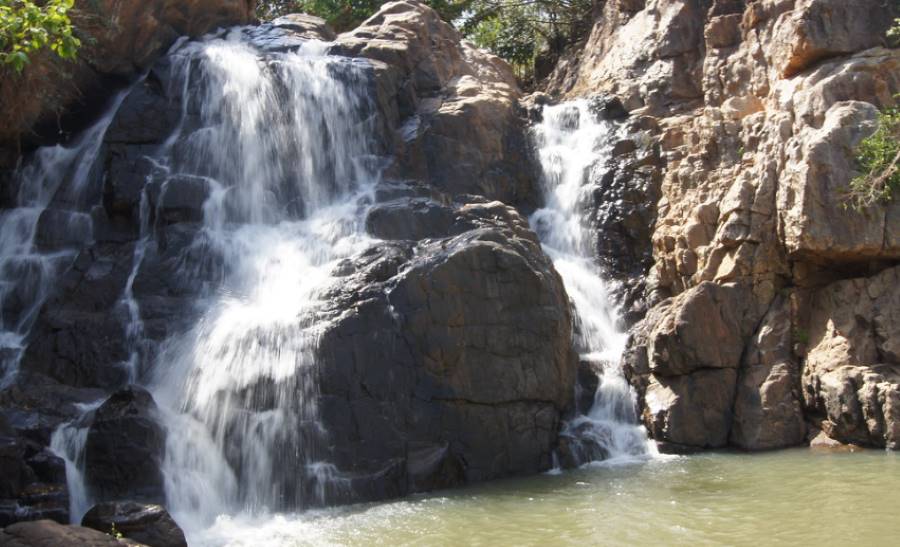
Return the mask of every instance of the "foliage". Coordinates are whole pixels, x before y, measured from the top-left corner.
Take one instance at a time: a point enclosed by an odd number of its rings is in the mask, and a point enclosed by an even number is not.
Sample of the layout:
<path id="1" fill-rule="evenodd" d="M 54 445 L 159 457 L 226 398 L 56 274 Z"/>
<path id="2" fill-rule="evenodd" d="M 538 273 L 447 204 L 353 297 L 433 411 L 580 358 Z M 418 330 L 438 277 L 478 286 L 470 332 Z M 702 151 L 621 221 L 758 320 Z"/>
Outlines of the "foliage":
<path id="1" fill-rule="evenodd" d="M 522 78 L 530 78 L 536 55 L 545 54 L 555 57 L 559 56 L 564 48 L 584 36 L 590 29 L 594 0 L 473 0 L 460 26 L 463 33 L 478 45 L 505 59 L 513 65 Z"/>
<path id="2" fill-rule="evenodd" d="M 887 36 L 888 42 L 889 47 L 896 48 L 900 47 L 900 18 L 895 18 L 893 24 L 887 32 Z"/>
<path id="3" fill-rule="evenodd" d="M 850 188 L 851 205 L 859 209 L 880 202 L 884 203 L 893 199 L 896 192 L 900 191 L 900 108 L 889 108 L 879 114 L 879 126 L 875 133 L 861 142 L 857 150 L 857 161 L 861 174 L 851 181 Z"/>
<path id="4" fill-rule="evenodd" d="M 30 54 L 48 48 L 62 59 L 74 59 L 81 42 L 73 33 L 73 28 L 68 12 L 73 8 L 74 0 L 48 0 L 38 3 L 28 0 L 0 0 L 0 66 L 10 66 L 17 72 L 21 72 L 28 63 Z"/>
<path id="5" fill-rule="evenodd" d="M 113 523 L 112 522 L 110 532 L 107 534 L 113 537 L 120 540 L 124 538 L 124 536 L 122 532 L 118 530 L 115 523 Z"/>

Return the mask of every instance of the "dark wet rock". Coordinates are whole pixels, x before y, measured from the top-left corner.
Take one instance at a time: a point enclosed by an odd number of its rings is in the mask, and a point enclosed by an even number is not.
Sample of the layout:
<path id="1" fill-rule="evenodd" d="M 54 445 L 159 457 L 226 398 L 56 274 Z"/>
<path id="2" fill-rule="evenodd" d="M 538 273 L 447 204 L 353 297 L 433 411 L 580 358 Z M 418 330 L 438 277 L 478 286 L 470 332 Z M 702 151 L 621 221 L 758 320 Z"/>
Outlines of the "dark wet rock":
<path id="1" fill-rule="evenodd" d="M 167 73 L 159 68 L 154 68 L 143 81 L 133 87 L 123 102 L 115 118 L 107 130 L 105 141 L 110 144 L 149 145 L 164 142 L 180 121 L 183 111 L 179 103 L 168 100 L 164 87 L 167 83 Z M 167 68 L 167 63 L 161 66 Z"/>
<path id="2" fill-rule="evenodd" d="M 93 236 L 91 219 L 87 214 L 50 208 L 45 210 L 41 215 L 36 228 L 35 243 L 40 250 L 46 252 L 59 251 L 74 248 L 78 248 L 90 242 Z"/>
<path id="3" fill-rule="evenodd" d="M 156 418 L 157 407 L 151 395 L 140 387 L 130 386 L 115 393 L 96 410 L 88 432 L 84 452 L 85 470 L 84 477 L 90 491 L 99 499 L 121 499 L 126 498 L 153 502 L 164 499 L 161 465 L 164 454 L 166 433 Z"/>
<path id="4" fill-rule="evenodd" d="M 156 171 L 156 167 L 151 157 L 156 148 L 153 144 L 139 145 L 127 145 L 110 145 L 106 162 L 106 183 L 104 191 L 104 208 L 110 216 L 121 215 L 139 221 L 141 199 L 144 188 L 147 182 Z"/>
<path id="5" fill-rule="evenodd" d="M 113 529 L 127 538 L 141 543 L 151 547 L 187 547 L 187 543 L 183 532 L 165 508 L 159 505 L 143 504 L 132 502 L 110 502 L 96 505 L 89 510 L 82 519 L 81 525 L 85 527 L 108 533 Z"/>
<path id="6" fill-rule="evenodd" d="M 613 158 L 602 165 L 595 166 L 591 172 L 602 174 L 595 182 L 588 213 L 597 258 L 607 278 L 615 282 L 614 289 L 623 309 L 625 323 L 632 324 L 642 318 L 648 307 L 646 301 L 647 275 L 653 263 L 652 236 L 656 219 L 663 165 L 658 149 L 645 130 L 634 129 L 628 138 L 613 145 Z"/>
<path id="7" fill-rule="evenodd" d="M 37 520 L 39 521 L 17 523 L 0 530 L 0 545 L 7 547 L 48 547 L 69 546 L 92 547 L 142 547 L 139 543 L 125 539 L 121 540 L 110 535 L 96 530 L 75 526 L 64 525 L 48 520 Z"/>
<path id="8" fill-rule="evenodd" d="M 31 342 L 22 357 L 21 369 L 46 375 L 66 385 L 77 387 L 97 387 L 111 389 L 121 386 L 128 378 L 123 365 L 130 356 L 126 338 L 127 317 L 119 302 L 130 272 L 133 250 L 131 245 L 110 245 L 106 244 L 82 251 L 72 266 L 59 280 L 55 288 L 57 295 L 49 299 L 42 309 L 30 336 Z"/>
<path id="9" fill-rule="evenodd" d="M 161 184 L 155 196 L 151 198 L 152 204 L 164 221 L 168 223 L 187 222 L 198 222 L 203 220 L 203 206 L 210 194 L 210 185 L 207 180 L 199 177 L 181 175 L 169 178 Z"/>
<path id="10" fill-rule="evenodd" d="M 49 445 L 52 432 L 61 424 L 77 419 L 82 413 L 82 407 L 105 397 L 104 391 L 93 388 L 76 388 L 62 384 L 44 375 L 28 372 L 20 372 L 13 383 L 0 392 L 0 414 L 14 431 L 41 446 Z"/>
<path id="11" fill-rule="evenodd" d="M 459 235 L 412 243 L 389 243 L 343 267 L 343 284 L 331 300 L 339 321 L 321 337 L 321 415 L 329 430 L 343 435 L 331 458 L 343 474 L 366 477 L 382 486 L 370 485 L 363 491 L 400 494 L 511 475 L 530 473 L 549 468 L 561 416 L 571 409 L 576 364 L 570 343 L 571 319 L 562 284 L 526 223 L 512 208 L 496 202 L 453 206 Z M 405 257 L 400 267 L 383 268 L 384 260 L 396 265 L 396 257 Z"/>
<path id="12" fill-rule="evenodd" d="M 370 211 L 366 220 L 367 231 L 375 237 L 392 240 L 415 240 L 445 236 L 449 232 L 454 223 L 455 214 L 452 208 L 446 207 L 427 198 L 402 198 L 397 200 L 375 205 Z"/>
<path id="13" fill-rule="evenodd" d="M 607 120 L 622 120 L 628 117 L 629 113 L 619 98 L 614 96 L 594 95 L 589 100 L 590 108 L 593 114 L 600 119 Z"/>
<path id="14" fill-rule="evenodd" d="M 63 460 L 52 454 L 37 441 L 18 431 L 0 415 L 0 481 L 0 526 L 6 526 L 16 522 L 45 519 L 67 522 L 69 518 L 69 500 L 66 486 L 65 465 Z"/>
<path id="15" fill-rule="evenodd" d="M 311 39 L 330 42 L 336 38 L 334 31 L 329 27 L 324 19 L 306 14 L 297 13 L 283 16 L 248 31 L 249 35 L 256 46 L 266 51 L 275 52 L 280 52 L 296 50 Z"/>

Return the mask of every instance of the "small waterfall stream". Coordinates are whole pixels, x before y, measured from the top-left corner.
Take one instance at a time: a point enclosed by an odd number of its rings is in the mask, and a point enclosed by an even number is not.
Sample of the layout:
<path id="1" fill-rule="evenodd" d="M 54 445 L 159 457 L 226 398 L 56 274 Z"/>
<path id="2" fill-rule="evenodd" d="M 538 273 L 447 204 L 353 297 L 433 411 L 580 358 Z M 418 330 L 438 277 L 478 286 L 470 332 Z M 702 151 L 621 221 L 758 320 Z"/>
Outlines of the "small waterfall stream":
<path id="1" fill-rule="evenodd" d="M 597 460 L 628 461 L 647 457 L 655 453 L 655 447 L 636 418 L 634 395 L 620 368 L 620 359 L 625 348 L 626 336 L 617 326 L 618 318 L 609 288 L 593 258 L 592 236 L 586 215 L 591 192 L 606 169 L 616 130 L 612 122 L 598 121 L 584 99 L 543 108 L 543 120 L 534 128 L 542 170 L 547 204 L 532 215 L 530 222 L 562 278 L 576 311 L 576 346 L 582 360 L 599 372 L 599 383 L 590 409 L 579 409 L 580 413 L 566 425 L 563 436 L 574 440 L 568 444 L 574 465 Z"/>
<path id="2" fill-rule="evenodd" d="M 81 247 L 93 239 L 92 207 L 99 201 L 100 188 L 95 166 L 103 142 L 103 138 L 127 92 L 118 93 L 103 117 L 71 143 L 40 148 L 26 165 L 21 167 L 16 176 L 17 194 L 14 207 L 0 211 L 0 376 L 6 386 L 15 376 L 24 348 L 24 341 L 60 273 L 72 263 Z"/>

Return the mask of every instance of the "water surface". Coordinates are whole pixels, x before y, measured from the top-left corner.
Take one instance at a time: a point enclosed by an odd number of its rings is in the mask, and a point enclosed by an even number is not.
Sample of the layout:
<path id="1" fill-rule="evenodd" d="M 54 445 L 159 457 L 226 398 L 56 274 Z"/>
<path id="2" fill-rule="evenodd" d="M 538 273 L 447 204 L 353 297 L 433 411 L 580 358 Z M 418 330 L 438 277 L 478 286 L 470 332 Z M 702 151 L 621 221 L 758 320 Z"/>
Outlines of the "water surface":
<path id="1" fill-rule="evenodd" d="M 895 545 L 900 503 L 900 455 L 877 451 L 849 454 L 826 454 L 800 449 L 758 454 L 719 453 L 661 459 L 636 464 L 613 466 L 593 465 L 576 471 L 499 482 L 398 501 L 269 518 L 221 517 L 211 529 L 190 535 L 192 544 L 247 546 L 254 545 L 689 545 Z"/>

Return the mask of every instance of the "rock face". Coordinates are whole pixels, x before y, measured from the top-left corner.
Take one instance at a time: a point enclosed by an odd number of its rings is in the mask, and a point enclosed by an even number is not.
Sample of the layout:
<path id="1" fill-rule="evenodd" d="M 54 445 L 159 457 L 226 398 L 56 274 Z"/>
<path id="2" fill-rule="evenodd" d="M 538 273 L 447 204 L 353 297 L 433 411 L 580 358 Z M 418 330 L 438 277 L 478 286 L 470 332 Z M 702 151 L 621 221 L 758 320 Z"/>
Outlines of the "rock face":
<path id="1" fill-rule="evenodd" d="M 38 54 L 22 75 L 4 74 L 0 84 L 0 147 L 5 148 L 14 145 L 19 138 L 32 139 L 27 133 L 37 125 L 56 121 L 57 117 L 68 110 L 90 107 L 93 93 L 103 96 L 112 78 L 129 78 L 149 66 L 181 35 L 199 36 L 215 28 L 252 21 L 256 0 L 158 0 L 142 2 L 121 2 L 116 0 L 84 1 L 79 0 L 71 15 L 83 43 L 76 62 L 63 62 L 48 54 Z M 4 152 L 0 166 L 13 158 Z"/>
<path id="2" fill-rule="evenodd" d="M 183 532 L 165 509 L 158 505 L 145 505 L 133 502 L 120 502 L 99 504 L 90 509 L 82 519 L 82 526 L 107 533 L 114 529 L 128 539 L 152 547 L 187 547 L 187 543 Z"/>
<path id="3" fill-rule="evenodd" d="M 831 0 L 685 1 L 648 0 L 644 2 L 607 1 L 584 48 L 565 57 L 547 82 L 549 93 L 570 97 L 599 92 L 617 96 L 632 115 L 648 118 L 665 163 L 652 243 L 654 264 L 647 285 L 647 299 L 654 306 L 634 330 L 625 365 L 644 402 L 644 421 L 656 439 L 677 448 L 735 446 L 755 451 L 803 443 L 808 425 L 846 443 L 892 447 L 896 357 L 889 349 L 900 337 L 885 313 L 897 291 L 883 280 L 900 258 L 898 203 L 876 204 L 861 212 L 845 205 L 848 186 L 855 174 L 854 147 L 873 130 L 877 109 L 892 105 L 900 86 L 900 52 L 881 48 L 892 15 L 884 2 L 866 0 L 850 4 Z"/>

